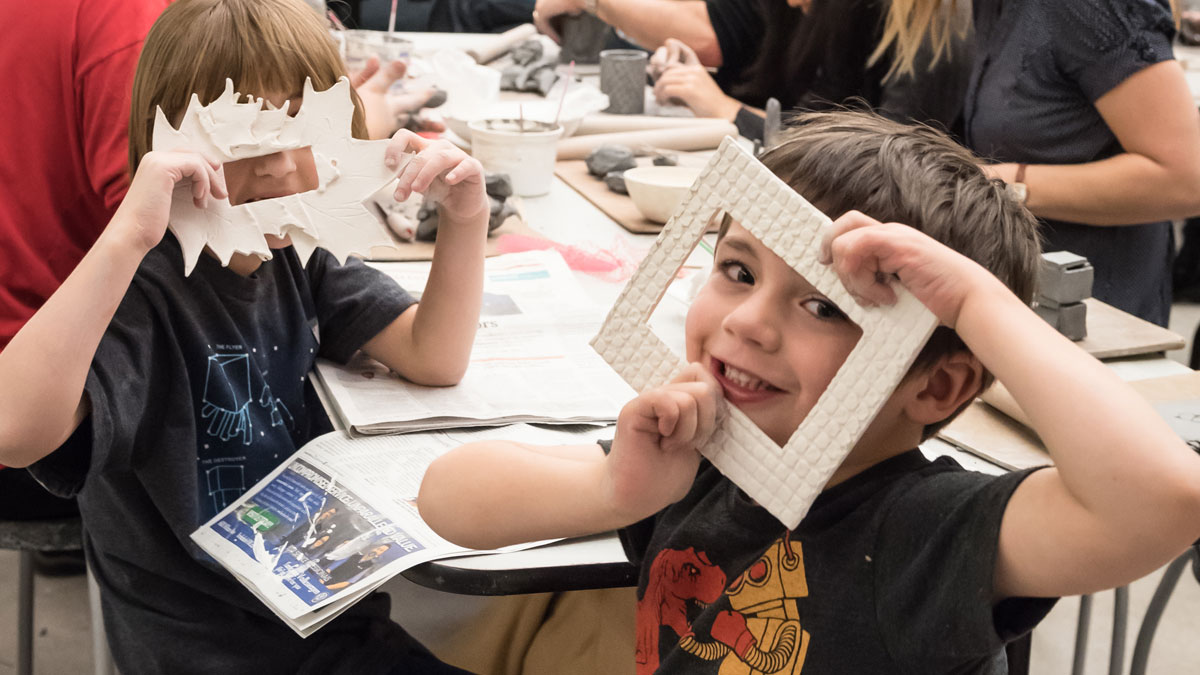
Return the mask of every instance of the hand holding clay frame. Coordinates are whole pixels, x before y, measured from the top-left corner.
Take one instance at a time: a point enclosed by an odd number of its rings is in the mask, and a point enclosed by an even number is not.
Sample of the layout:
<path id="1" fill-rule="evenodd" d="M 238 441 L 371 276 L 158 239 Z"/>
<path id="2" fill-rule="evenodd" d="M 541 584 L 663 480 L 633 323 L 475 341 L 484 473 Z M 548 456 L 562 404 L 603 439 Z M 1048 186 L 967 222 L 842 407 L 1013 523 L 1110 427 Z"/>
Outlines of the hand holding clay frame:
<path id="1" fill-rule="evenodd" d="M 821 238 L 832 221 L 730 139 L 726 138 L 693 185 L 614 305 L 592 346 L 637 392 L 665 384 L 688 364 L 651 330 L 648 321 L 667 288 L 716 215 L 726 212 L 836 305 L 863 331 L 860 339 L 817 402 L 783 448 L 776 444 L 743 413 L 732 406 L 702 452 L 715 466 L 791 530 L 798 525 L 821 490 L 891 394 L 937 325 L 937 318 L 904 288 L 897 286 L 895 305 L 866 308 L 855 303 L 830 267 L 819 262 Z"/>

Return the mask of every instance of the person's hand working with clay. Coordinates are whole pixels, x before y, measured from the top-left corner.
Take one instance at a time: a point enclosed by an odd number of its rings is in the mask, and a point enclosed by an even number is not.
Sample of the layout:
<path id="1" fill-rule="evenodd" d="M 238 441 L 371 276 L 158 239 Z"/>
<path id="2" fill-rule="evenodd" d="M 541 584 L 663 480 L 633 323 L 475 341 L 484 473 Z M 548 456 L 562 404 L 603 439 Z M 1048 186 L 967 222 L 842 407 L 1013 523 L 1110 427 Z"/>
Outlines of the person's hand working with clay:
<path id="1" fill-rule="evenodd" d="M 691 47 L 677 39 L 669 38 L 655 51 L 650 60 L 650 72 L 654 82 L 654 94 L 660 105 L 669 103 L 686 105 L 698 117 L 711 117 L 734 120 L 742 106 L 741 102 L 725 94 Z"/>
<path id="2" fill-rule="evenodd" d="M 445 92 L 430 86 L 393 89 L 393 85 L 404 78 L 407 72 L 407 64 L 402 61 L 393 61 L 382 67 L 377 56 L 371 56 L 362 69 L 351 75 L 351 84 L 363 102 L 370 139 L 390 138 L 399 128 L 408 128 L 416 132 L 427 131 L 440 132 L 446 129 L 441 122 L 428 119 L 420 114 L 423 109 L 437 107 L 445 101 Z"/>

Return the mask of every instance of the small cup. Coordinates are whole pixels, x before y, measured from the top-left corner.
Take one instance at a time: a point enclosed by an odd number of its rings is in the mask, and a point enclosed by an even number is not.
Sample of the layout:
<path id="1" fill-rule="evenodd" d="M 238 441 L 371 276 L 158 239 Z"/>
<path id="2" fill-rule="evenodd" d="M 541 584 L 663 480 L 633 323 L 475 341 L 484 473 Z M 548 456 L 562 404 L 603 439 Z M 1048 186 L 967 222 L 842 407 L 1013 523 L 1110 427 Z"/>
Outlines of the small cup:
<path id="1" fill-rule="evenodd" d="M 600 51 L 600 87 L 602 92 L 609 96 L 609 107 L 603 112 L 621 114 L 643 114 L 644 108 L 648 53 L 640 50 L 617 49 Z"/>
<path id="2" fill-rule="evenodd" d="M 584 12 L 576 15 L 564 14 L 557 16 L 557 28 L 561 38 L 560 63 L 566 64 L 573 60 L 580 65 L 589 64 L 593 65 L 599 63 L 599 56 L 612 32 L 610 26 L 592 14 Z"/>
<path id="3" fill-rule="evenodd" d="M 530 120 L 502 119 L 470 121 L 472 154 L 489 171 L 509 174 L 516 194 L 522 196 L 536 196 L 548 193 L 552 185 L 557 151 L 556 145 L 563 132 L 562 125 Z"/>
<path id="4" fill-rule="evenodd" d="M 412 52 L 412 42 L 389 32 L 370 30 L 343 30 L 344 49 L 343 56 L 348 72 L 355 72 L 362 69 L 371 55 L 378 55 L 381 65 L 397 60 L 408 62 Z"/>

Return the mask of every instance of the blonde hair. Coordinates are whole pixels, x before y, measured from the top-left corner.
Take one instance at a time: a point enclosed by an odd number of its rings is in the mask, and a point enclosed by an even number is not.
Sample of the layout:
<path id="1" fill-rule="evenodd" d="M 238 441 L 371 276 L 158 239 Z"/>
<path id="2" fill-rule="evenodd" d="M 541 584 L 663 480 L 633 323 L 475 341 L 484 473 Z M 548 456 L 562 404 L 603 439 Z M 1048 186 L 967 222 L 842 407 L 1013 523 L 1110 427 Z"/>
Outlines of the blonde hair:
<path id="1" fill-rule="evenodd" d="M 160 107 L 173 125 L 178 125 L 194 92 L 205 106 L 224 92 L 226 78 L 233 80 L 236 91 L 243 94 L 288 93 L 301 90 L 306 77 L 311 79 L 314 90 L 325 90 L 346 74 L 344 64 L 320 17 L 308 6 L 297 0 L 178 0 L 167 7 L 149 31 L 140 56 L 133 84 L 129 134 L 131 175 L 151 146 L 155 109 Z M 352 92 L 355 110 L 351 133 L 357 138 L 367 138 L 364 112 L 357 95 Z"/>
<path id="2" fill-rule="evenodd" d="M 869 65 L 873 65 L 890 50 L 894 51 L 891 65 L 885 79 L 889 79 L 897 75 L 914 76 L 914 62 L 921 47 L 927 40 L 933 56 L 931 66 L 949 55 L 952 36 L 964 36 L 970 27 L 958 21 L 958 3 L 966 0 L 890 0 L 882 34 L 879 42 L 869 59 Z M 1176 0 L 1168 0 L 1177 28 L 1180 20 L 1180 11 Z"/>

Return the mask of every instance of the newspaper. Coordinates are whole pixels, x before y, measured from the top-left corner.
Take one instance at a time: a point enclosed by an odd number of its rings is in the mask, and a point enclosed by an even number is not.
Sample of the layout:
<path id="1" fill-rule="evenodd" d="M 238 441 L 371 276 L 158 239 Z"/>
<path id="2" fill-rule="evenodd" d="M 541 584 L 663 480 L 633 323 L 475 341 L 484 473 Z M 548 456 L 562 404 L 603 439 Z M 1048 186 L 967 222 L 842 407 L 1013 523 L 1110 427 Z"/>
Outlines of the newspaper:
<path id="1" fill-rule="evenodd" d="M 454 427 L 490 426 L 520 422 L 569 423 L 613 423 L 621 407 L 637 394 L 596 354 L 588 343 L 602 325 L 606 309 L 590 301 L 559 254 L 553 251 L 533 251 L 494 257 L 487 260 L 481 317 L 468 369 L 461 383 L 452 387 L 426 387 L 410 383 L 377 362 L 360 355 L 345 368 L 322 359 L 317 362 L 318 380 L 328 394 L 331 405 L 346 427 L 359 434 L 385 434 Z M 427 263 L 373 263 L 419 298 L 430 268 Z"/>
<path id="2" fill-rule="evenodd" d="M 191 535 L 192 539 L 302 637 L 307 637 L 395 574 L 429 560 L 481 552 L 455 546 L 437 535 L 420 519 L 415 501 L 424 472 L 437 456 L 467 442 L 494 439 L 553 445 L 594 443 L 598 437 L 595 428 L 543 428 L 521 425 L 493 429 L 441 431 L 400 436 L 352 438 L 343 431 L 316 437 L 240 498 Z M 493 552 L 515 551 L 549 542 L 535 542 Z"/>

